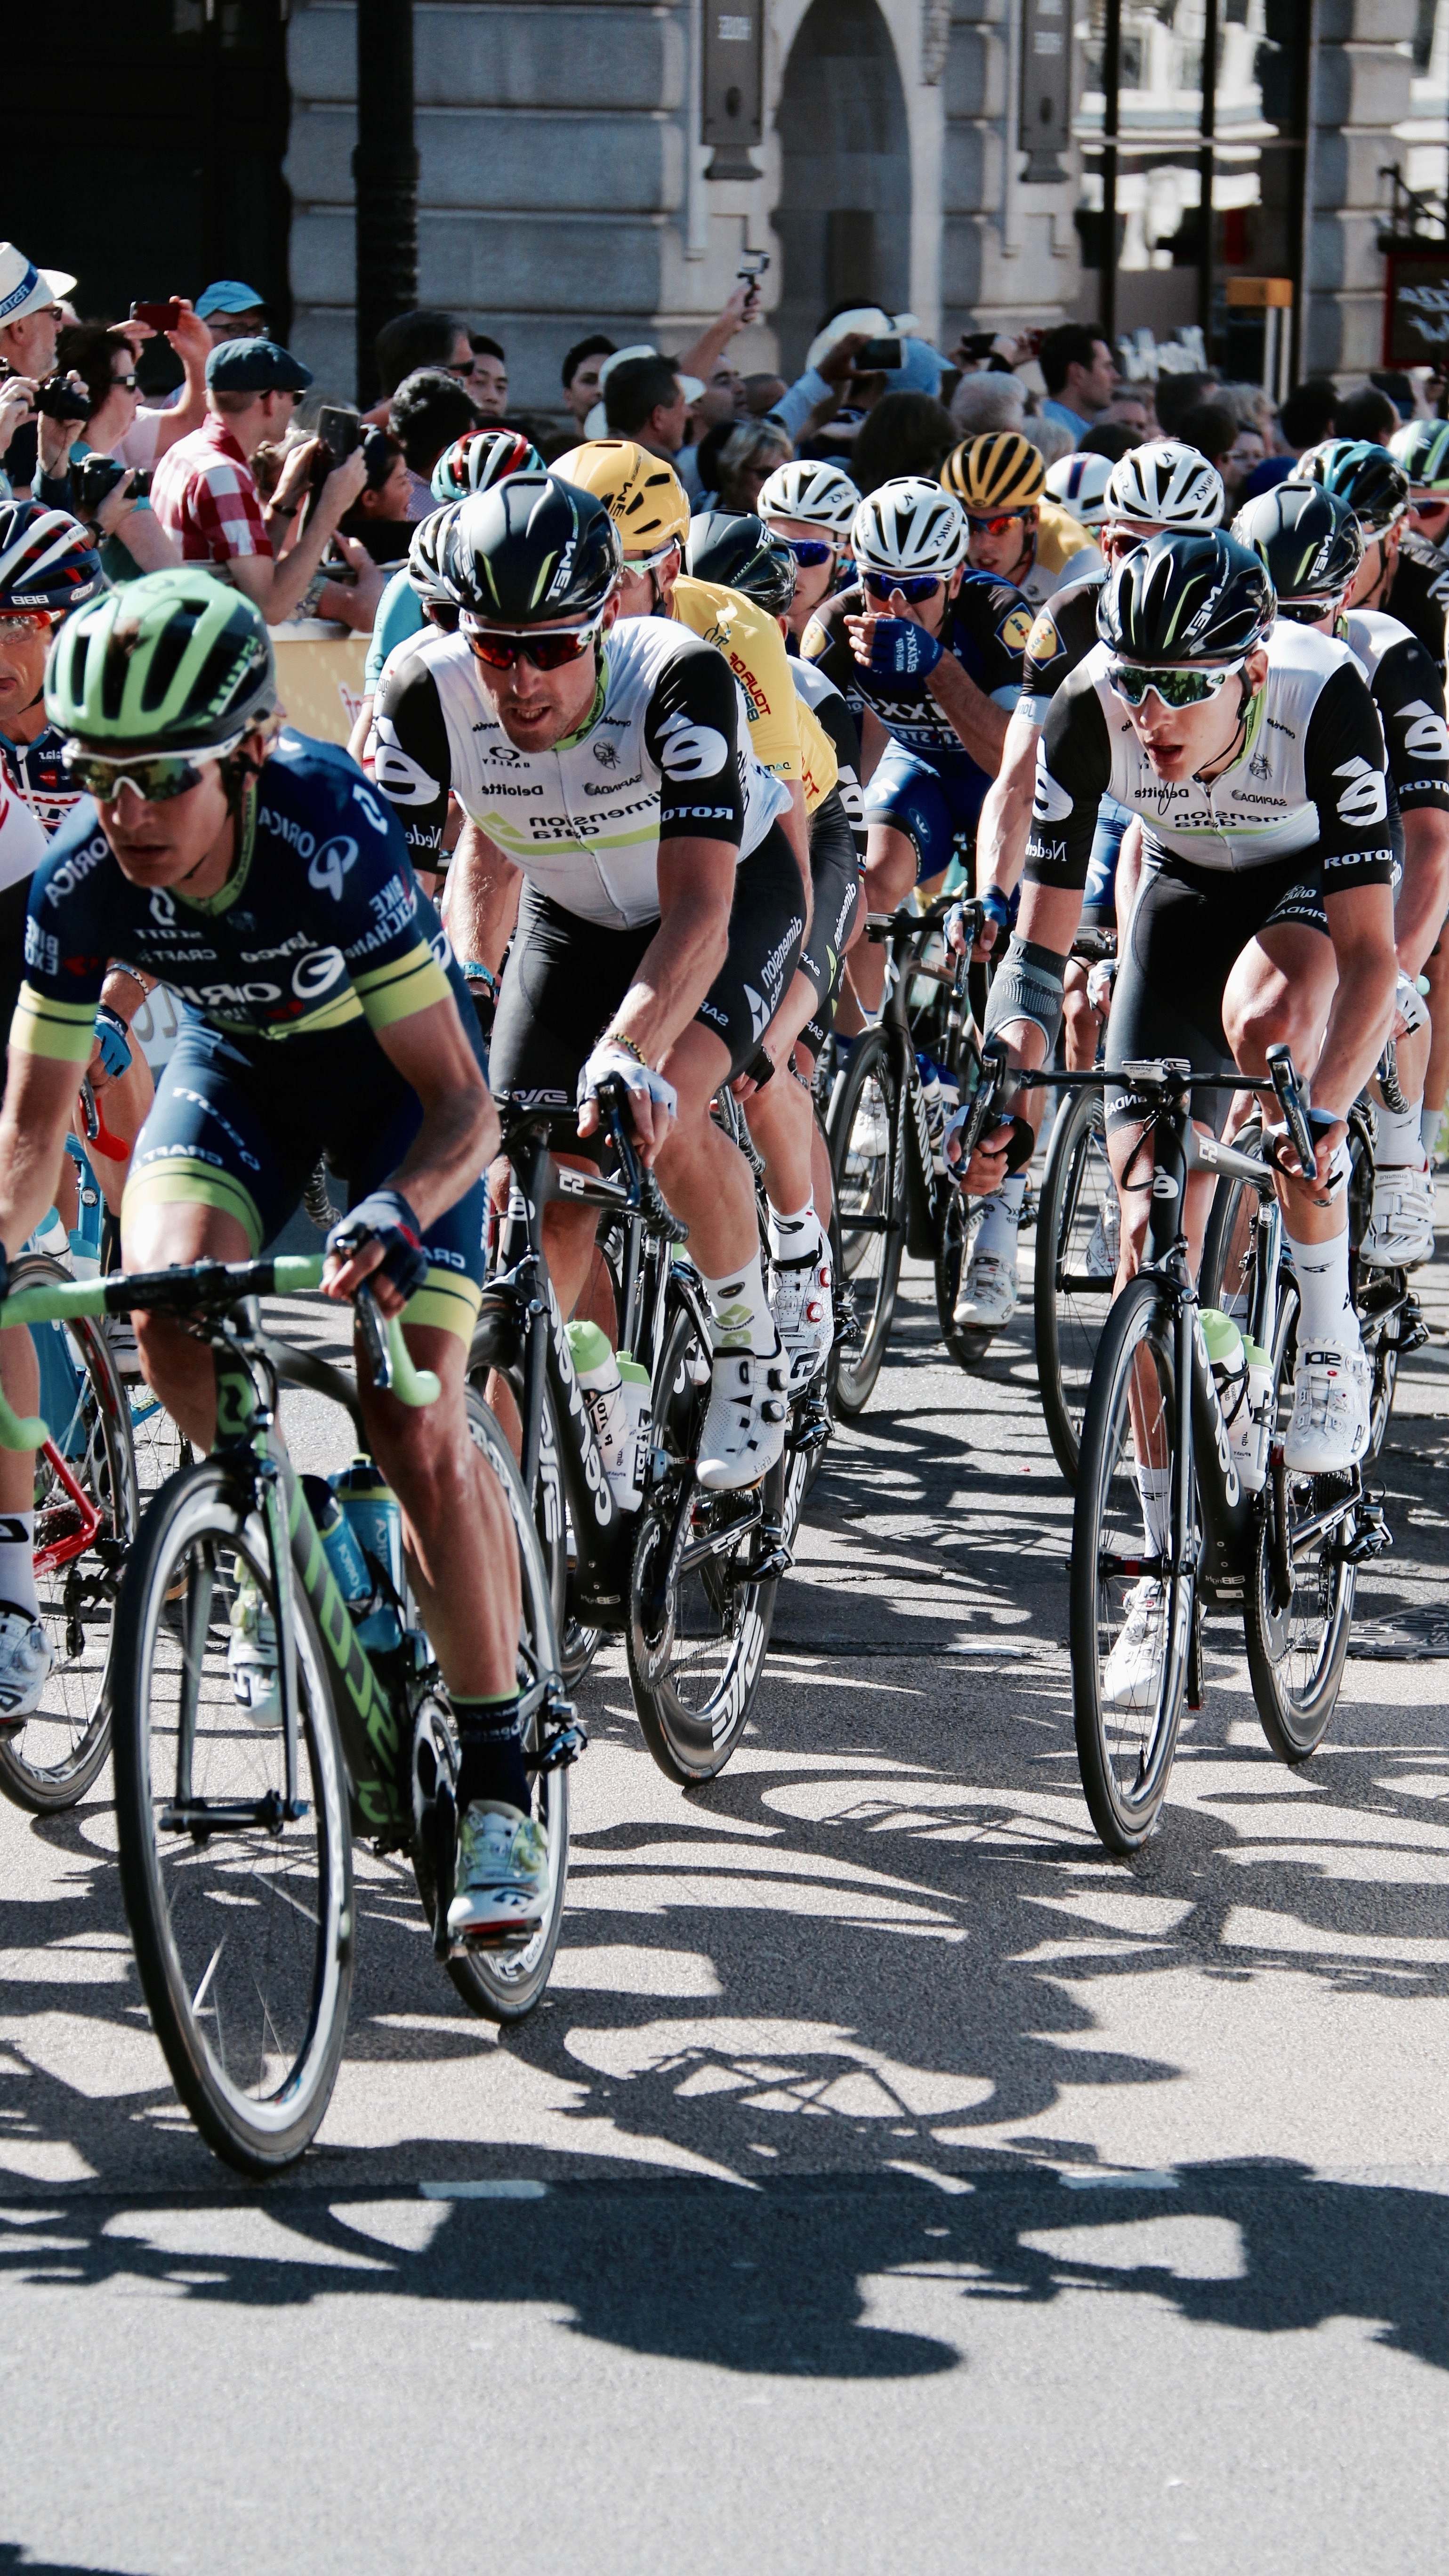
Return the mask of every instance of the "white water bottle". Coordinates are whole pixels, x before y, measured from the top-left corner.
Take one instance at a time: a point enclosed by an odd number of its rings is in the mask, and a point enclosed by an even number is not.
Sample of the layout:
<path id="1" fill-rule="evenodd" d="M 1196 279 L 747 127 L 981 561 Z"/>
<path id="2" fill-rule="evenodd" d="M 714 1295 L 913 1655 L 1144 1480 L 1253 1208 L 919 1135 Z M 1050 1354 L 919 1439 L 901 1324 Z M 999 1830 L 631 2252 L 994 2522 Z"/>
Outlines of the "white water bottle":
<path id="1" fill-rule="evenodd" d="M 629 1438 L 628 1418 L 618 1358 L 601 1328 L 591 1321 L 575 1321 L 565 1327 L 574 1367 L 611 1488 L 625 1467 Z"/>
<path id="2" fill-rule="evenodd" d="M 1258 1493 L 1266 1482 L 1268 1453 L 1274 1415 L 1274 1374 L 1268 1352 L 1245 1335 L 1243 1348 L 1247 1366 L 1247 1399 L 1243 1410 L 1247 1421 L 1241 1451 L 1235 1443 L 1240 1480 L 1247 1493 Z"/>
<path id="3" fill-rule="evenodd" d="M 648 1476 L 652 1438 L 651 1388 L 648 1371 L 627 1352 L 620 1350 L 618 1360 L 628 1431 L 624 1462 L 617 1479 L 611 1476 L 616 1501 L 623 1510 L 635 1510 L 641 1505 Z"/>

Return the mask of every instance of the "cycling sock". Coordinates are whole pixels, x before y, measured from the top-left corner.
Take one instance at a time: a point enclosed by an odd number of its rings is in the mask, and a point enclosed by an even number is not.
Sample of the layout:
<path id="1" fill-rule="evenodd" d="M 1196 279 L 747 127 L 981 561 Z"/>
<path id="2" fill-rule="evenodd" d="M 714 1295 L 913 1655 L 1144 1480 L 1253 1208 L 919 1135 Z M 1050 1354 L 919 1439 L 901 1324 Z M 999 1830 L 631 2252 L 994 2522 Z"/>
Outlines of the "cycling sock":
<path id="1" fill-rule="evenodd" d="M 459 1815 L 474 1801 L 498 1801 L 515 1807 L 526 1815 L 530 1812 L 529 1777 L 525 1766 L 519 1698 L 516 1691 L 503 1698 L 465 1698 L 451 1693 L 451 1704 L 459 1731 L 461 1754 L 457 1793 Z"/>
<path id="2" fill-rule="evenodd" d="M 1380 1170 L 1407 1166 L 1417 1170 L 1422 1166 L 1424 1150 L 1421 1138 L 1422 1098 L 1403 1111 L 1398 1113 L 1377 1102 L 1374 1111 L 1376 1136 L 1375 1153 L 1376 1167 Z"/>
<path id="3" fill-rule="evenodd" d="M 775 1325 L 764 1287 L 760 1252 L 756 1250 L 749 1262 L 734 1273 L 715 1280 L 700 1275 L 711 1317 L 713 1350 L 740 1349 L 769 1352 L 776 1347 Z"/>
<path id="4" fill-rule="evenodd" d="M 1148 1551 L 1154 1554 L 1165 1553 L 1169 1543 L 1170 1495 L 1170 1469 L 1166 1467 L 1144 1467 L 1139 1465 L 1136 1472 Z"/>
<path id="5" fill-rule="evenodd" d="M 1016 1173 L 1002 1183 L 1001 1188 L 986 1199 L 982 1221 L 976 1236 L 973 1254 L 994 1254 L 1012 1267 L 1015 1263 L 1018 1231 L 1027 1185 L 1025 1173 Z"/>
<path id="6" fill-rule="evenodd" d="M 801 1211 L 787 1216 L 770 1205 L 768 1217 L 768 1243 L 772 1262 L 793 1265 L 811 1262 L 820 1247 L 822 1230 L 811 1192 Z"/>
<path id="7" fill-rule="evenodd" d="M 1440 1109 L 1431 1110 L 1426 1105 L 1421 1112 L 1420 1137 L 1423 1153 L 1432 1160 L 1438 1147 L 1443 1113 Z"/>
<path id="8" fill-rule="evenodd" d="M 1299 1290 L 1300 1310 L 1297 1328 L 1298 1351 L 1321 1345 L 1351 1351 L 1359 1347 L 1360 1331 L 1349 1293 L 1349 1237 L 1346 1229 L 1327 1242 L 1307 1245 L 1297 1243 L 1285 1232 L 1285 1240 Z"/>
<path id="9" fill-rule="evenodd" d="M 31 1511 L 0 1513 L 0 1603 L 37 1616 L 39 1603 L 33 1563 L 35 1512 Z"/>

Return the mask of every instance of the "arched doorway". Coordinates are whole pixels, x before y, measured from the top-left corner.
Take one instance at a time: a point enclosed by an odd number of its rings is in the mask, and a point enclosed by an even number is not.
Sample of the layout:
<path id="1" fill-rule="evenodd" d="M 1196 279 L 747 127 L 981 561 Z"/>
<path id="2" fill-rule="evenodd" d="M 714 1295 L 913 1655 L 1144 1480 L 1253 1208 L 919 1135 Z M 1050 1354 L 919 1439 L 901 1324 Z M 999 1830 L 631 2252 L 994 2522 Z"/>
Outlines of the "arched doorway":
<path id="1" fill-rule="evenodd" d="M 906 108 L 892 40 L 875 0 L 813 0 L 789 54 L 776 121 L 782 144 L 781 198 L 773 220 L 780 244 L 783 289 L 776 317 L 783 372 L 796 374 L 824 311 L 847 300 L 898 310 L 908 304 L 910 289 L 911 168 Z"/>

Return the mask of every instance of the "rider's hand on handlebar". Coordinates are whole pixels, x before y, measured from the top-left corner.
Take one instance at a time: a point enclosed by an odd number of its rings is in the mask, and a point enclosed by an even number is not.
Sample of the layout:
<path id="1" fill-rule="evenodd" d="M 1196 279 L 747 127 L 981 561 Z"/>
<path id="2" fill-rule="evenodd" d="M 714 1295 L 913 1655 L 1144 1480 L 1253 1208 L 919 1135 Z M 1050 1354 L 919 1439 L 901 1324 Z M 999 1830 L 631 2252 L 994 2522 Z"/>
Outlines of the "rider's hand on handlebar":
<path id="1" fill-rule="evenodd" d="M 1007 900 L 995 886 L 985 886 L 975 899 L 982 909 L 982 919 L 979 933 L 970 953 L 976 961 L 985 961 L 993 953 L 999 934 L 1008 927 L 1010 914 Z M 966 928 L 969 908 L 963 903 L 954 906 L 946 916 L 943 927 L 947 950 L 959 956 L 966 952 Z"/>
<path id="2" fill-rule="evenodd" d="M 322 1292 L 337 1301 L 348 1301 L 367 1280 L 384 1315 L 396 1315 L 426 1281 L 428 1266 L 418 1219 L 405 1197 L 396 1189 L 382 1188 L 368 1194 L 332 1228 L 327 1240 Z"/>
<path id="3" fill-rule="evenodd" d="M 1326 1110 L 1309 1108 L 1306 1112 L 1315 1148 L 1316 1181 L 1310 1181 L 1302 1175 L 1297 1149 L 1286 1126 L 1264 1127 L 1264 1144 L 1266 1156 L 1290 1182 L 1311 1193 L 1318 1204 L 1328 1204 L 1326 1195 L 1332 1184 L 1334 1158 L 1347 1136 L 1347 1121 Z"/>
<path id="4" fill-rule="evenodd" d="M 594 1049 L 579 1076 L 578 1095 L 581 1104 L 579 1130 L 581 1137 L 595 1133 L 601 1125 L 597 1097 L 600 1085 L 611 1080 L 623 1086 L 627 1095 L 629 1121 L 636 1147 L 647 1167 L 652 1165 L 677 1111 L 677 1092 L 654 1068 L 640 1063 L 624 1046 L 606 1036 Z"/>
<path id="5" fill-rule="evenodd" d="M 943 1152 L 954 1179 L 968 1195 L 987 1195 L 997 1190 L 1009 1175 L 1007 1155 L 1015 1133 L 1015 1120 L 1009 1118 L 990 1130 L 978 1143 L 969 1161 L 963 1168 L 960 1163 L 960 1132 L 970 1115 L 969 1101 L 948 1119 L 943 1137 Z"/>

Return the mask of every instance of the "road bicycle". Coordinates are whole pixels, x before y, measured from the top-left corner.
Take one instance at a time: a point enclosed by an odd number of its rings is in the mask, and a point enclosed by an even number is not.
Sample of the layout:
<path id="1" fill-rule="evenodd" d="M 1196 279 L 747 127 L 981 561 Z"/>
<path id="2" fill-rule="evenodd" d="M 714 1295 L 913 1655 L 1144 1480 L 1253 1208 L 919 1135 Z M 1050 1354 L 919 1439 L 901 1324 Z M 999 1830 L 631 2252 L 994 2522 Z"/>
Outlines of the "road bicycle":
<path id="1" fill-rule="evenodd" d="M 943 895 L 923 913 L 910 906 L 868 919 L 866 936 L 888 948 L 887 986 L 879 1022 L 856 1040 L 835 1086 L 827 1123 L 843 1270 L 852 1292 L 859 1345 L 842 1347 L 835 1389 L 837 1408 L 849 1417 L 862 1413 L 874 1390 L 890 1339 L 904 1254 L 932 1263 L 940 1330 L 952 1355 L 964 1367 L 980 1357 L 990 1336 L 957 1328 L 952 1315 L 978 1211 L 948 1176 L 933 1137 L 911 1014 L 917 985 L 937 986 L 946 1003 L 941 1059 L 960 1095 L 970 1089 L 980 1065 L 980 1050 L 966 997 L 969 951 L 980 930 L 981 906 Z M 924 954 L 951 910 L 962 912 L 966 954 L 936 962 Z"/>
<path id="2" fill-rule="evenodd" d="M 1116 1853 L 1138 1849 L 1154 1826 L 1166 1793 L 1183 1709 L 1202 1705 L 1202 1621 L 1208 1607 L 1241 1609 L 1253 1697 L 1270 1746 L 1287 1763 L 1303 1762 L 1320 1742 L 1337 1700 L 1349 1636 L 1357 1567 L 1389 1543 L 1379 1506 L 1365 1496 L 1360 1473 L 1309 1477 L 1287 1469 L 1280 1431 L 1294 1359 L 1297 1294 L 1282 1256 L 1282 1222 L 1268 1162 L 1195 1133 L 1190 1122 L 1193 1091 L 1221 1087 L 1221 1077 L 1194 1077 L 1185 1061 L 1169 1059 L 1087 1076 L 1026 1075 L 1028 1085 L 1130 1083 L 1155 1102 L 1142 1150 L 1151 1158 L 1151 1198 L 1145 1264 L 1112 1304 L 1096 1354 L 1083 1427 L 1072 1536 L 1070 1626 L 1076 1743 L 1086 1798 L 1099 1838 Z M 1267 1358 L 1257 1398 L 1246 1359 L 1234 1382 L 1220 1385 L 1209 1357 L 1202 1305 L 1190 1272 L 1182 1216 L 1186 1177 L 1196 1167 L 1231 1177 L 1255 1195 L 1257 1244 L 1246 1336 Z M 1269 1050 L 1270 1080 L 1240 1087 L 1277 1095 L 1302 1171 L 1314 1166 L 1303 1100 L 1286 1047 Z M 1134 1686 L 1124 1690 L 1107 1669 L 1131 1619 L 1146 1641 Z M 1159 1478 L 1147 1535 L 1139 1465 Z"/>
<path id="3" fill-rule="evenodd" d="M 635 1708 L 649 1750 L 666 1775 L 681 1785 L 714 1776 L 730 1758 L 748 1719 L 762 1672 L 779 1580 L 791 1561 L 785 1541 L 786 1460 L 749 1491 L 717 1494 L 699 1487 L 694 1464 L 711 1384 L 711 1329 L 697 1275 L 679 1254 L 686 1232 L 633 1150 L 617 1095 L 601 1104 L 620 1172 L 584 1171 L 556 1161 L 550 1145 L 577 1146 L 576 1113 L 499 1103 L 512 1178 L 508 1211 L 500 1231 L 499 1270 L 486 1286 L 469 1364 L 476 1385 L 497 1368 L 508 1380 L 522 1423 L 521 1473 L 548 1565 L 551 1594 L 584 1658 L 602 1634 L 623 1634 Z M 554 1201 L 591 1207 L 617 1227 L 619 1342 L 648 1373 L 652 1427 L 640 1503 L 627 1509 L 611 1486 L 548 1273 L 543 1241 L 543 1210 Z"/>
<path id="4" fill-rule="evenodd" d="M 543 1923 L 519 1948 L 455 1950 L 446 1931 L 456 1843 L 457 1744 L 445 1689 L 398 1567 L 370 1556 L 371 1594 L 359 1605 L 344 1600 L 307 1493 L 279 1435 L 279 1388 L 296 1385 L 339 1404 L 365 1442 L 354 1380 L 263 1327 L 258 1299 L 315 1291 L 324 1268 L 322 1255 L 30 1285 L 0 1306 L 0 1325 L 64 1323 L 68 1331 L 138 1307 L 183 1317 L 216 1354 L 218 1435 L 213 1455 L 177 1471 L 150 1503 L 127 1559 L 117 1607 L 111 1673 L 120 1876 L 145 1999 L 180 2097 L 210 2147 L 241 2172 L 264 2177 L 301 2156 L 324 2116 L 340 2062 L 356 1951 L 352 1838 L 409 1857 L 439 1957 L 469 2007 L 501 2022 L 526 2014 L 544 1991 L 559 1933 L 568 1861 L 568 1769 L 586 1741 L 560 1686 L 550 1593 L 526 1500 L 503 1435 L 476 1391 L 468 1391 L 468 1432 L 500 1477 L 519 1544 L 523 1605 L 518 1658 L 526 1751 L 550 1848 L 550 1886 Z M 413 1365 L 395 1320 L 385 1327 L 365 1287 L 355 1300 L 376 1382 L 412 1405 L 435 1400 L 438 1381 Z M 236 1626 L 269 1633 L 276 1649 L 279 1707 L 256 1722 L 232 1690 L 228 1652 Z M 49 1435 L 0 1404 L 0 1444 L 29 1449 Z"/>
<path id="5" fill-rule="evenodd" d="M 1048 1145 L 1038 1205 L 1033 1272 L 1034 1338 L 1043 1415 L 1055 1460 L 1069 1488 L 1076 1483 L 1082 1420 L 1095 1353 L 1115 1289 L 1119 1234 L 1118 1204 L 1106 1148 L 1104 1100 L 1099 1087 L 1070 1088 L 1061 1097 Z M 1088 932 L 1074 941 L 1072 954 L 1097 962 L 1116 956 L 1116 933 Z"/>

